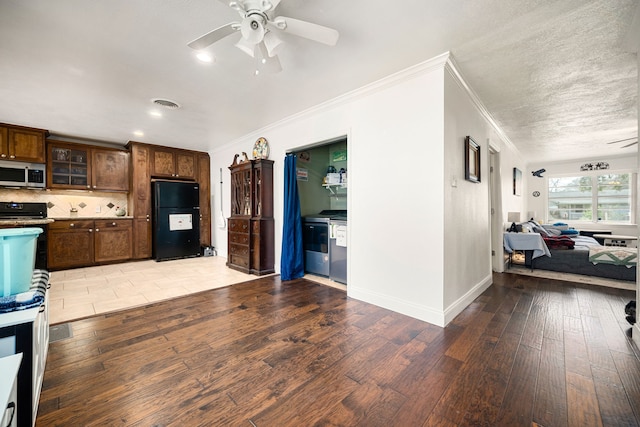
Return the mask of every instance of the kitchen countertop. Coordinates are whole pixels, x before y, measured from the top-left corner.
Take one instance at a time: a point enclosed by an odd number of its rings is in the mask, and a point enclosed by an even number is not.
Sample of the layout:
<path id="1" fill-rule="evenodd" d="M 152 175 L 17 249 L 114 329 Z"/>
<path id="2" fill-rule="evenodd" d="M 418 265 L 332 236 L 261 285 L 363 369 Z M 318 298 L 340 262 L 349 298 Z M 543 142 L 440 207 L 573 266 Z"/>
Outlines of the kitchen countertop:
<path id="1" fill-rule="evenodd" d="M 52 219 L 59 221 L 61 221 L 66 220 L 64 221 L 73 220 L 116 220 L 129 219 L 133 219 L 133 216 L 111 216 L 113 217 L 98 216 L 92 217 L 94 216 L 77 216 L 75 217 L 55 217 Z"/>
<path id="2" fill-rule="evenodd" d="M 37 225 L 48 224 L 54 222 L 54 219 L 48 218 L 42 219 L 10 219 L 0 220 L 0 226 L 8 226 Z"/>

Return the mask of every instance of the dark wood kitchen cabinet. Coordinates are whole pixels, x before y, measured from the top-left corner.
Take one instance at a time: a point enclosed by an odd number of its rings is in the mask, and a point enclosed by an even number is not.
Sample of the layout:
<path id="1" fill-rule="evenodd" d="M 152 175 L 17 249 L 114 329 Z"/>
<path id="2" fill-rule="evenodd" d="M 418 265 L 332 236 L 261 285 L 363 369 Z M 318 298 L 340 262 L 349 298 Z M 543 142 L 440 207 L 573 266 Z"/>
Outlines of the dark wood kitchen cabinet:
<path id="1" fill-rule="evenodd" d="M 111 149 L 91 148 L 92 174 L 92 190 L 111 191 L 129 191 L 129 154 L 127 151 Z"/>
<path id="2" fill-rule="evenodd" d="M 47 238 L 48 266 L 50 270 L 57 270 L 92 265 L 94 257 L 94 241 L 93 236 L 94 220 L 57 220 L 49 224 Z"/>
<path id="3" fill-rule="evenodd" d="M 4 124 L 0 124 L 0 159 L 36 163 L 45 163 L 46 150 L 45 147 L 45 139 L 48 131 L 39 129 L 16 126 Z"/>
<path id="4" fill-rule="evenodd" d="M 198 175 L 197 181 L 199 184 L 200 220 L 200 245 L 207 246 L 211 245 L 211 195 L 210 160 L 208 153 L 198 153 L 197 157 L 198 163 L 197 169 Z"/>
<path id="5" fill-rule="evenodd" d="M 152 209 L 151 192 L 150 155 L 151 147 L 147 144 L 130 141 L 126 147 L 130 150 L 131 160 L 131 190 L 128 196 L 128 205 L 129 213 L 133 218 L 133 259 L 143 259 L 152 257 L 152 232 L 151 213 Z"/>
<path id="6" fill-rule="evenodd" d="M 47 188 L 74 189 L 104 191 L 125 192 L 129 190 L 129 152 L 122 150 L 89 146 L 81 144 L 69 143 L 54 141 L 47 141 L 48 162 L 47 167 Z"/>
<path id="7" fill-rule="evenodd" d="M 128 141 L 126 148 L 130 151 L 131 178 L 128 199 L 128 206 L 129 214 L 133 216 L 133 259 L 143 259 L 152 257 L 152 228 L 151 215 L 152 211 L 151 182 L 152 178 L 164 178 L 178 180 L 196 180 L 200 186 L 200 245 L 210 245 L 211 241 L 210 160 L 208 153 L 171 148 L 133 141 Z"/>
<path id="8" fill-rule="evenodd" d="M 132 219 L 102 219 L 98 220 L 86 219 L 72 220 L 57 220 L 49 224 L 47 237 L 48 251 L 48 265 L 50 270 L 56 270 L 94 265 L 103 263 L 129 260 L 132 256 Z"/>
<path id="9" fill-rule="evenodd" d="M 228 222 L 228 257 L 227 266 L 242 272 L 259 275 L 274 273 L 274 231 L 273 208 L 273 161 L 261 159 L 247 161 L 229 166 L 231 173 L 231 216 Z"/>
<path id="10" fill-rule="evenodd" d="M 94 224 L 95 228 L 94 237 L 94 259 L 95 263 L 100 263 L 118 261 L 125 261 L 132 258 L 132 220 L 127 219 L 121 220 L 116 220 L 106 219 L 104 220 L 95 220 Z"/>
<path id="11" fill-rule="evenodd" d="M 157 177 L 176 178 L 188 180 L 196 180 L 196 153 L 192 151 L 183 150 L 166 147 L 156 146 L 152 146 L 150 163 L 152 176 Z"/>

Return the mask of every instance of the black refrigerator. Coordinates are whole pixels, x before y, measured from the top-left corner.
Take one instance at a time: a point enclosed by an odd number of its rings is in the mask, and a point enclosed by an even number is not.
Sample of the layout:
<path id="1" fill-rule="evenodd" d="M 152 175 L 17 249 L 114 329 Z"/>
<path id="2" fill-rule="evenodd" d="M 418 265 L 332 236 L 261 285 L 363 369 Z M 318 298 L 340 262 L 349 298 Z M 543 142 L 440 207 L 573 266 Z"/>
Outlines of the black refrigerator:
<path id="1" fill-rule="evenodd" d="M 200 256 L 200 236 L 199 225 L 200 219 L 199 196 L 199 183 L 191 182 L 152 181 L 153 217 L 153 258 L 157 261 Z"/>

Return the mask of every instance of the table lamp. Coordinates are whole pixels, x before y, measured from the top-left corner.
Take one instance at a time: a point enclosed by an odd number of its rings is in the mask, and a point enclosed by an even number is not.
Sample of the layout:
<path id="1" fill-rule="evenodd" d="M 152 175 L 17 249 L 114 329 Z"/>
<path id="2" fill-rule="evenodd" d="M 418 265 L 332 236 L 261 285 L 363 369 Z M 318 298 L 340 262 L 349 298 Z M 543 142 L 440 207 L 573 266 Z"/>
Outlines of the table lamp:
<path id="1" fill-rule="evenodd" d="M 517 232 L 516 222 L 520 222 L 520 212 L 508 212 L 508 222 L 511 222 L 512 224 L 509 230 L 510 231 Z"/>

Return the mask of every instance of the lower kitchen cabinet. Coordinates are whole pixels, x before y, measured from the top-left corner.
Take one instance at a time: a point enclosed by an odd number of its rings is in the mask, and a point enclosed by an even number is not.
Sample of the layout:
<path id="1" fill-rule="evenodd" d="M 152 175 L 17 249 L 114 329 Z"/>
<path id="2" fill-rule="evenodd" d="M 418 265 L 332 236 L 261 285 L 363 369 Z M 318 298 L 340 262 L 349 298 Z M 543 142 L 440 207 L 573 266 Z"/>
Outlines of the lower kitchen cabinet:
<path id="1" fill-rule="evenodd" d="M 48 265 L 50 270 L 57 270 L 92 265 L 94 258 L 94 241 L 93 236 L 94 220 L 57 220 L 48 225 L 47 246 Z"/>
<path id="2" fill-rule="evenodd" d="M 134 238 L 132 259 L 144 259 L 152 257 L 152 235 L 151 222 L 150 218 L 135 218 L 133 221 L 133 234 Z"/>
<path id="3" fill-rule="evenodd" d="M 57 220 L 49 225 L 48 234 L 48 265 L 50 270 L 56 270 L 94 265 L 102 263 L 124 261 L 131 259 L 133 251 L 133 225 L 131 219 L 88 220 Z"/>
<path id="4" fill-rule="evenodd" d="M 132 220 L 95 220 L 94 247 L 94 262 L 99 263 L 117 261 L 124 261 L 132 258 Z"/>

